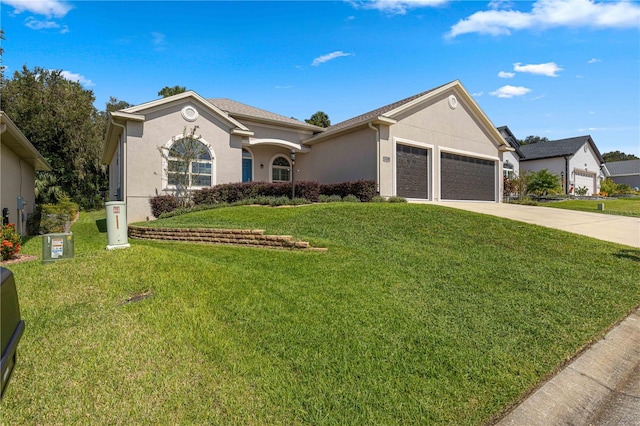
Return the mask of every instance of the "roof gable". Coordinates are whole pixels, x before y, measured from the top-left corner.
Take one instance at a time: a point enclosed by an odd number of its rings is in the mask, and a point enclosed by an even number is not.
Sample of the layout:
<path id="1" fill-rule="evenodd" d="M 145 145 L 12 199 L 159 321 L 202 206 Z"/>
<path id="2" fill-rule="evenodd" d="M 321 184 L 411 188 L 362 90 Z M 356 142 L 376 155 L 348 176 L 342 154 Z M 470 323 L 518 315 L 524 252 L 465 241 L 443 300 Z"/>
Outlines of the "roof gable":
<path id="1" fill-rule="evenodd" d="M 520 146 L 521 151 L 524 155 L 523 161 L 551 158 L 560 157 L 571 156 L 577 153 L 580 148 L 586 143 L 590 145 L 598 160 L 602 164 L 604 160 L 592 139 L 590 135 L 581 136 L 545 142 L 541 142 Z"/>
<path id="2" fill-rule="evenodd" d="M 306 140 L 304 144 L 312 144 L 336 135 L 342 132 L 350 130 L 373 123 L 381 123 L 389 125 L 395 124 L 397 119 L 404 113 L 429 101 L 444 92 L 449 90 L 453 90 L 470 106 L 472 111 L 489 132 L 499 144 L 508 147 L 508 145 L 502 136 L 462 85 L 457 79 L 448 83 L 395 102 L 360 115 L 327 128 L 323 133 Z"/>
<path id="3" fill-rule="evenodd" d="M 523 158 L 524 156 L 520 148 L 521 147 L 515 136 L 511 131 L 508 126 L 502 126 L 497 128 L 497 129 L 503 137 L 515 151 L 517 153 L 518 157 Z"/>
<path id="4" fill-rule="evenodd" d="M 241 131 L 250 132 L 248 128 L 241 123 L 213 104 L 193 91 L 187 91 L 182 93 L 164 98 L 148 102 L 121 110 L 120 113 L 139 114 L 157 110 L 175 102 L 190 99 L 200 104 L 232 127 Z"/>

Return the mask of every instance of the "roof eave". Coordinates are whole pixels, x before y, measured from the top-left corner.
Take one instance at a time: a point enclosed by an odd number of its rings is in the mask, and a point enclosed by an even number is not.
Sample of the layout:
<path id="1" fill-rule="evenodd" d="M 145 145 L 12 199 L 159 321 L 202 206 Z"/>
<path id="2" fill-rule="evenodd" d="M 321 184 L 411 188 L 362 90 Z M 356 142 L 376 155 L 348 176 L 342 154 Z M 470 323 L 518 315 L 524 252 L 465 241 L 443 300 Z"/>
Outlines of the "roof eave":
<path id="1" fill-rule="evenodd" d="M 3 138 L 3 142 L 10 148 L 37 171 L 51 171 L 52 169 L 47 161 L 26 137 L 22 132 L 4 112 L 0 110 L 1 133 L 9 132 L 13 137 L 10 139 Z"/>
<path id="2" fill-rule="evenodd" d="M 361 127 L 367 127 L 369 124 L 390 126 L 397 123 L 397 120 L 390 118 L 386 116 L 380 116 L 364 121 L 358 122 L 334 132 L 327 133 L 321 133 L 301 142 L 306 145 L 312 145 L 337 136 L 344 133 L 352 131 Z"/>

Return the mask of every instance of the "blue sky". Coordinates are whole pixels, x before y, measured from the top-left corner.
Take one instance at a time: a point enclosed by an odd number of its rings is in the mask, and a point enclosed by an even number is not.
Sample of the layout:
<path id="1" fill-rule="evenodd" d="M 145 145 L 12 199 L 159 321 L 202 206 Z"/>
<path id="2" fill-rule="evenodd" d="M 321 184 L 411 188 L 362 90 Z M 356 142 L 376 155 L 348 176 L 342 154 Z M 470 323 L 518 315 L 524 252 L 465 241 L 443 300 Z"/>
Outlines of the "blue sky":
<path id="1" fill-rule="evenodd" d="M 102 110 L 111 95 L 134 105 L 159 98 L 156 93 L 165 86 L 183 85 L 205 97 L 225 97 L 303 121 L 317 111 L 327 112 L 333 124 L 387 104 L 458 79 L 496 126 L 508 125 L 518 138 L 535 135 L 556 139 L 590 134 L 602 153 L 617 150 L 640 156 L 640 2 L 623 0 L 453 1 L 448 0 L 271 2 L 265 1 L 207 1 L 185 2 L 155 1 L 116 1 L 0 0 L 1 25 L 5 32 L 3 63 L 8 78 L 23 66 L 60 70 L 95 93 L 96 107 Z"/>

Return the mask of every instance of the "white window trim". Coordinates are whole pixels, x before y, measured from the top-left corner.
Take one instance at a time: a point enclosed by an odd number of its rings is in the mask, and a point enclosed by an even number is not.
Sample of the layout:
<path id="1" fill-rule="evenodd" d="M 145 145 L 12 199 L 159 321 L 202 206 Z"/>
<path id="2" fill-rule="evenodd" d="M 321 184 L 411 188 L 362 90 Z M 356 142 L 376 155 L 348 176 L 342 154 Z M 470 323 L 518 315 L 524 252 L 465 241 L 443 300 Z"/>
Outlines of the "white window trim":
<path id="1" fill-rule="evenodd" d="M 289 158 L 285 155 L 281 153 L 278 153 L 271 157 L 270 161 L 269 162 L 269 182 L 272 183 L 280 183 L 291 182 L 291 171 L 292 173 L 291 167 L 291 159 Z M 285 159 L 289 164 L 289 175 L 290 179 L 287 181 L 273 181 L 273 162 L 280 157 L 281 157 Z"/>
<path id="2" fill-rule="evenodd" d="M 432 201 L 433 199 L 435 184 L 433 177 L 433 167 L 435 147 L 431 144 L 398 137 L 394 137 L 392 147 L 392 194 L 397 197 L 397 144 L 412 146 L 427 150 L 428 162 L 429 195 L 428 201 Z M 415 199 L 411 198 L 407 200 L 425 200 L 423 199 Z"/>
<path id="3" fill-rule="evenodd" d="M 168 184 L 168 166 L 167 159 L 169 151 L 172 145 L 182 139 L 183 139 L 184 134 L 180 134 L 175 136 L 165 143 L 162 150 L 165 155 L 161 155 L 162 162 L 161 166 L 162 184 L 162 190 L 175 190 L 177 186 Z M 211 157 L 211 166 L 212 170 L 211 179 L 211 187 L 216 185 L 216 156 L 211 144 L 202 138 L 198 138 L 197 140 L 205 145 L 209 152 Z M 198 190 L 209 186 L 199 186 L 191 187 L 190 185 L 189 190 Z"/>

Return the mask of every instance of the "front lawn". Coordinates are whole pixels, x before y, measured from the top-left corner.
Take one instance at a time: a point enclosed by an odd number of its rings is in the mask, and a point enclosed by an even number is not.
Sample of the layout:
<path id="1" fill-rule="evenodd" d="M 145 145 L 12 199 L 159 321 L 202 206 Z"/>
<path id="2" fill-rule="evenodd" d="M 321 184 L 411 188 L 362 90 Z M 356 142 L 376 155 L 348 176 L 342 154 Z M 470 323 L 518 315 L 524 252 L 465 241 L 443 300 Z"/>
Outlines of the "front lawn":
<path id="1" fill-rule="evenodd" d="M 164 226 L 264 228 L 268 234 L 287 234 L 329 250 L 325 252 L 300 252 L 130 240 L 130 249 L 106 251 L 107 237 L 96 224 L 104 213 L 83 214 L 74 226 L 76 257 L 44 266 L 38 261 L 11 265 L 17 280 L 23 318 L 28 325 L 19 349 L 18 365 L 0 409 L 5 424 L 449 424 L 480 425 L 503 410 L 640 303 L 640 250 L 517 222 L 431 205 L 337 203 L 289 208 L 238 207 L 199 212 L 155 222 Z M 40 254 L 40 237 L 25 243 L 26 253 Z"/>
<path id="2" fill-rule="evenodd" d="M 551 207 L 565 209 L 607 214 L 640 217 L 640 197 L 635 197 L 631 198 L 608 198 L 600 200 L 581 200 L 575 199 L 556 202 L 542 204 L 546 207 Z M 598 204 L 604 204 L 604 210 L 598 210 Z"/>

